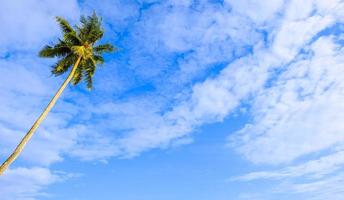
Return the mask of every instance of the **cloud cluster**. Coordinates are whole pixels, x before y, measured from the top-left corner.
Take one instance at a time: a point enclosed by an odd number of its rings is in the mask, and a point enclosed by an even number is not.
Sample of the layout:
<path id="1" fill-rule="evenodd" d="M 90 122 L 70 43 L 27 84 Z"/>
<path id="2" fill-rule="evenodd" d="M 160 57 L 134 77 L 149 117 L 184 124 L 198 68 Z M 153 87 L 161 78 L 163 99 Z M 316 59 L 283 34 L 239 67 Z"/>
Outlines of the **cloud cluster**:
<path id="1" fill-rule="evenodd" d="M 24 200 L 31 200 L 36 199 L 37 196 L 41 196 L 48 195 L 40 192 L 42 188 L 46 186 L 59 180 L 58 175 L 53 174 L 49 169 L 45 168 L 25 168 L 19 167 L 21 168 L 12 169 L 8 170 L 6 174 L 1 177 L 1 185 L 0 190 L 2 199 L 7 200 L 19 199 Z"/>
<path id="2" fill-rule="evenodd" d="M 339 199 L 344 195 L 343 191 L 339 185 L 343 180 L 342 174 L 343 164 L 342 146 L 344 141 L 343 132 L 344 108 L 340 102 L 343 97 L 343 81 L 341 75 L 343 71 L 342 21 L 343 3 L 339 1 L 307 1 L 300 5 L 296 1 L 287 6 L 286 13 L 283 23 L 275 34 L 275 38 L 272 47 L 277 56 L 288 61 L 284 64 L 269 70 L 269 77 L 265 83 L 264 87 L 257 91 L 252 100 L 250 112 L 252 119 L 246 126 L 230 137 L 231 146 L 253 163 L 279 165 L 284 167 L 272 170 L 254 172 L 241 176 L 238 180 L 251 181 L 264 179 L 275 181 L 274 194 L 294 194 L 296 199 Z M 263 199 L 271 199 L 271 194 L 265 193 Z"/>
<path id="3" fill-rule="evenodd" d="M 79 15 L 79 8 L 76 0 L 68 0 L 61 4 L 61 2 L 57 0 L 45 0 L 41 1 L 37 0 L 30 0 L 26 1 L 5 1 L 1 2 L 0 15 L 0 22 L 2 25 L 2 36 L 0 40 L 1 45 L 0 49 L 0 53 L 5 53 L 9 51 L 26 51 L 35 48 L 39 48 L 53 37 L 57 37 L 58 30 L 54 21 L 54 16 L 63 16 L 69 19 L 78 19 Z"/>
<path id="4" fill-rule="evenodd" d="M 342 132 L 344 127 L 341 122 L 344 118 L 342 112 L 344 108 L 340 101 L 343 96 L 343 82 L 338 74 L 342 73 L 343 52 L 340 46 L 336 45 L 330 37 L 319 39 L 308 48 L 309 52 L 298 60 L 289 65 L 287 69 L 274 82 L 274 86 L 260 92 L 256 98 L 253 107 L 253 123 L 245 126 L 236 136 L 233 140 L 235 142 L 242 141 L 239 150 L 251 160 L 255 162 L 274 163 L 289 162 L 303 155 L 314 152 L 326 149 L 342 142 L 344 138 Z"/>

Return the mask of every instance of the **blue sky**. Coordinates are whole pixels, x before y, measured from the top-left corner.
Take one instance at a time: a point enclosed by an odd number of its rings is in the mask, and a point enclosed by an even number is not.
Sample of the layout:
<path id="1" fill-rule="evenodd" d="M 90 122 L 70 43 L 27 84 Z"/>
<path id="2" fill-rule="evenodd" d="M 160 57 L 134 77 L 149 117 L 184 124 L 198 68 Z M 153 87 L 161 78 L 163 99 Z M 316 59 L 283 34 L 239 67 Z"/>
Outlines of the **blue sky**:
<path id="1" fill-rule="evenodd" d="M 255 200 L 273 200 L 294 199 L 320 200 L 324 199 L 341 200 L 344 196 L 344 123 L 344 93 L 343 60 L 344 1 L 340 0 L 265 0 L 261 1 L 245 0 L 167 0 L 163 1 L 147 0 L 120 0 L 116 1 L 74 0 L 18 0 L 0 2 L 0 159 L 5 159 L 48 102 L 65 77 L 54 77 L 50 75 L 50 67 L 55 60 L 37 58 L 37 52 L 46 44 L 53 43 L 61 35 L 53 17 L 62 16 L 73 24 L 77 23 L 81 14 L 87 15 L 95 11 L 102 17 L 106 32 L 103 41 L 115 44 L 119 49 L 118 53 L 105 55 L 106 63 L 98 68 L 95 76 L 93 92 L 86 90 L 84 85 L 68 87 L 59 101 L 21 156 L 0 180 L 0 193 L 3 200 L 53 200 L 58 199 L 75 200 L 79 199 L 172 200 L 225 200 L 232 199 Z"/>

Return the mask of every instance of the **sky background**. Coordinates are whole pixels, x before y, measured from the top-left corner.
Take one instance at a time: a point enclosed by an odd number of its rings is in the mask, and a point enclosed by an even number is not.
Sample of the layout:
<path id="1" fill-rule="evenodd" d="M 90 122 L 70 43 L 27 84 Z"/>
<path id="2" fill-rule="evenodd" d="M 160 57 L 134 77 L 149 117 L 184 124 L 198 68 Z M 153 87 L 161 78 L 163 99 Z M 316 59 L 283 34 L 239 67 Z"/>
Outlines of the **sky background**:
<path id="1" fill-rule="evenodd" d="M 344 199 L 344 34 L 344 0 L 179 0 L 101 0 L 0 0 L 0 156 L 1 162 L 9 155 L 46 105 L 65 77 L 53 77 L 49 72 L 55 60 L 37 58 L 38 51 L 46 44 L 53 44 L 61 34 L 55 22 L 54 16 L 62 16 L 74 24 L 78 23 L 80 15 L 87 15 L 95 11 L 102 17 L 106 32 L 102 41 L 114 43 L 119 48 L 117 53 L 105 55 L 106 61 L 95 73 L 93 92 L 88 91 L 83 84 L 73 87 L 69 86 L 19 158 L 0 180 L 0 200 L 92 200 L 96 199 L 109 200 L 117 199 L 128 200 L 228 200 L 232 199 L 249 200 L 340 200 Z"/>

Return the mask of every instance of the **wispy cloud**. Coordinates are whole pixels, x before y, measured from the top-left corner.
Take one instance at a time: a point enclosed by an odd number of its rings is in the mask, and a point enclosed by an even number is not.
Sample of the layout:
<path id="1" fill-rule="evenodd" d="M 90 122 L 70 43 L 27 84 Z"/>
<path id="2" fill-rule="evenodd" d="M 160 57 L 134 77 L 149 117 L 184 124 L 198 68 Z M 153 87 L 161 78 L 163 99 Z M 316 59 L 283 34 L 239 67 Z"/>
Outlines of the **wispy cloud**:
<path id="1" fill-rule="evenodd" d="M 2 195 L 1 199 L 8 200 L 18 199 L 29 200 L 36 199 L 37 196 L 42 196 L 47 194 L 42 193 L 41 190 L 48 185 L 58 181 L 58 175 L 56 175 L 46 168 L 18 168 L 14 169 L 10 169 L 5 175 L 1 177 L 0 184 L 0 191 Z"/>
<path id="2" fill-rule="evenodd" d="M 250 181 L 269 180 L 275 183 L 270 192 L 263 191 L 260 195 L 265 199 L 274 199 L 273 195 L 286 195 L 291 196 L 295 199 L 341 199 L 343 192 L 339 183 L 343 181 L 341 173 L 343 168 L 341 147 L 343 142 L 342 132 L 344 128 L 341 123 L 344 118 L 342 114 L 343 107 L 339 100 L 343 98 L 343 82 L 340 76 L 342 72 L 343 52 L 341 37 L 343 31 L 340 25 L 344 6 L 342 2 L 332 1 L 327 4 L 321 1 L 307 1 L 300 5 L 295 1 L 288 5 L 285 10 L 285 19 L 275 34 L 272 48 L 278 57 L 286 60 L 285 64 L 279 64 L 269 70 L 269 77 L 263 88 L 257 91 L 252 100 L 251 114 L 252 121 L 236 133 L 230 136 L 230 143 L 237 151 L 251 161 L 255 163 L 277 165 L 271 170 L 254 172 L 232 179 L 235 180 Z"/>
<path id="3" fill-rule="evenodd" d="M 309 49 L 309 56 L 301 56 L 299 60 L 295 61 L 281 74 L 272 87 L 261 91 L 255 101 L 253 108 L 253 113 L 254 119 L 252 124 L 248 124 L 233 137 L 232 141 L 240 146 L 238 150 L 245 155 L 251 160 L 258 163 L 274 163 L 289 162 L 303 155 L 314 152 L 323 150 L 339 143 L 343 142 L 344 137 L 340 134 L 344 127 L 341 122 L 344 116 L 340 113 L 343 107 L 339 100 L 343 97 L 342 88 L 343 81 L 336 75 L 342 72 L 341 63 L 343 59 L 341 48 L 335 44 L 331 38 L 319 38 Z"/>
<path id="4" fill-rule="evenodd" d="M 322 178 L 327 175 L 335 172 L 339 170 L 343 167 L 344 161 L 344 151 L 337 151 L 339 152 L 332 153 L 326 156 L 321 157 L 317 159 L 308 161 L 304 163 L 294 166 L 290 166 L 283 169 L 280 169 L 276 171 L 268 171 L 252 172 L 242 176 L 238 177 L 232 178 L 232 180 L 236 180 L 249 181 L 263 179 L 274 179 L 295 178 L 303 176 L 308 176 L 306 177 L 317 179 Z"/>

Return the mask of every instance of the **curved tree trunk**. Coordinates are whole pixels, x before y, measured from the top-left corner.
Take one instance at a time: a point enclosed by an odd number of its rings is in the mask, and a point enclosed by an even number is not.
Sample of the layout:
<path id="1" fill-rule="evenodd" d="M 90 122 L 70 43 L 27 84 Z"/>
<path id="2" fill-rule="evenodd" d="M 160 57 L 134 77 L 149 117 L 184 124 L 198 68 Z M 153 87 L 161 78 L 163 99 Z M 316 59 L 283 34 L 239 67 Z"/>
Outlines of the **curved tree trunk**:
<path id="1" fill-rule="evenodd" d="M 0 167 L 0 177 L 4 172 L 8 167 L 12 164 L 22 151 L 25 146 L 41 123 L 46 117 L 47 115 L 55 104 L 57 100 L 61 95 L 64 90 L 73 77 L 82 57 L 79 57 L 68 76 L 49 103 L 45 109 L 39 117 L 35 122 L 27 133 L 22 139 L 21 141 L 13 152 Z"/>

